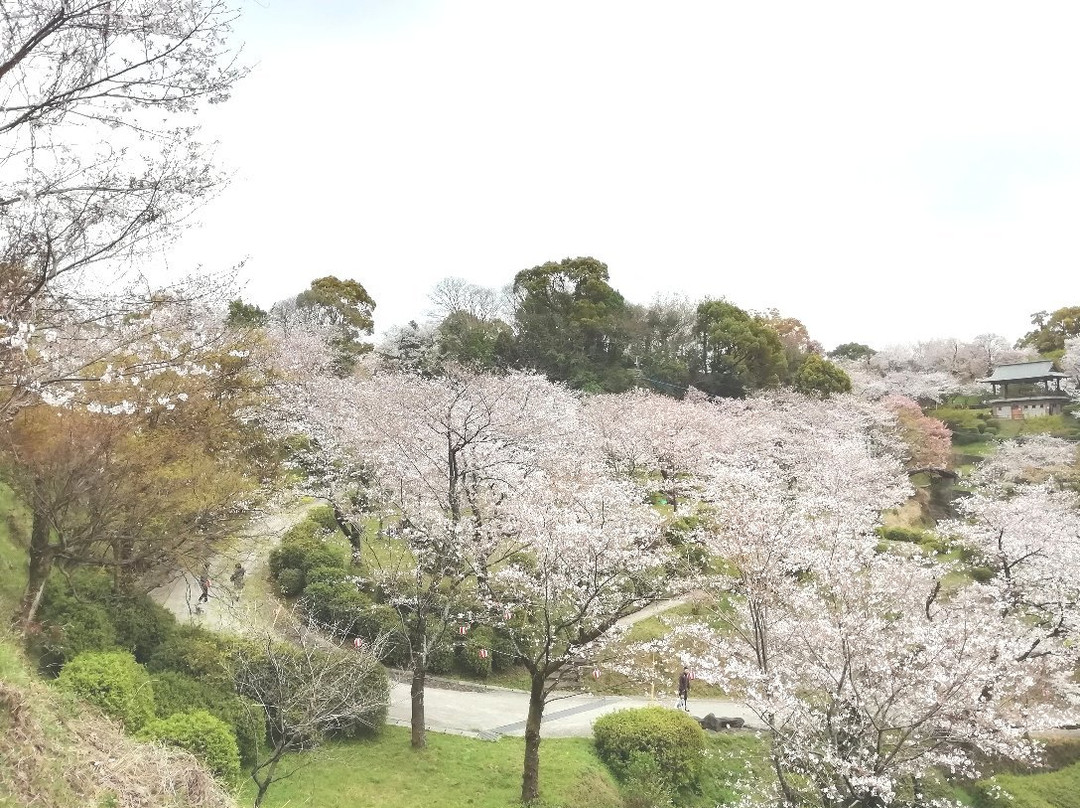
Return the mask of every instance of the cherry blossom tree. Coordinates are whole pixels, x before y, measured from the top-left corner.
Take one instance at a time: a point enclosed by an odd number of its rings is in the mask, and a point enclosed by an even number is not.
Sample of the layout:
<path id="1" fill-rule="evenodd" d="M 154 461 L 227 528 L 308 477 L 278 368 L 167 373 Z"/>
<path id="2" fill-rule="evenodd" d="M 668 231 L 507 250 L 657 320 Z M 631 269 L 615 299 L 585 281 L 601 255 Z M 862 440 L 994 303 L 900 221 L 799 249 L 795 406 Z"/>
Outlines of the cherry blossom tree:
<path id="1" fill-rule="evenodd" d="M 495 624 L 508 635 L 530 678 L 530 697 L 525 729 L 525 748 L 521 797 L 526 804 L 540 797 L 540 734 L 544 708 L 567 673 L 577 672 L 577 666 L 591 661 L 605 640 L 612 638 L 617 622 L 659 598 L 667 588 L 663 565 L 667 555 L 658 539 L 659 516 L 641 502 L 640 490 L 634 484 L 607 475 L 597 456 L 579 450 L 551 458 L 558 463 L 546 469 L 537 490 L 542 495 L 530 546 L 493 571 L 486 588 L 492 613 L 504 616 Z"/>
<path id="2" fill-rule="evenodd" d="M 1006 493 L 999 488 L 988 493 L 979 490 L 956 504 L 962 518 L 937 526 L 942 535 L 957 537 L 976 553 L 977 560 L 994 572 L 993 585 L 998 589 L 1003 614 L 1014 618 L 1030 644 L 1024 656 L 1053 654 L 1076 660 L 1076 618 L 1080 600 L 1080 503 L 1074 492 L 1056 490 L 1053 480 L 1035 484 L 1018 484 Z"/>
<path id="3" fill-rule="evenodd" d="M 1045 694 L 1037 688 L 1061 675 L 1063 658 L 1035 653 L 1021 618 L 1003 614 L 1003 597 L 998 586 L 975 584 L 944 593 L 941 581 L 946 570 L 931 560 L 878 553 L 873 529 L 884 509 L 894 506 L 910 493 L 903 465 L 906 449 L 887 409 L 848 397 L 810 405 L 796 397 L 771 397 L 717 405 L 717 418 L 731 423 L 706 450 L 710 467 L 701 481 L 706 509 L 700 534 L 713 556 L 724 560 L 728 572 L 710 584 L 727 605 L 714 615 L 715 623 L 681 628 L 668 641 L 702 678 L 742 697 L 769 730 L 777 793 L 762 795 L 761 803 L 873 806 L 918 804 L 920 782 L 939 768 L 971 776 L 983 753 L 1032 760 L 1037 750 L 1025 739 L 1025 728 L 1050 725 L 1054 717 L 1038 700 Z"/>
<path id="4" fill-rule="evenodd" d="M 125 262 L 161 248 L 180 232 L 195 209 L 226 180 L 213 164 L 211 147 L 200 142 L 194 115 L 202 106 L 224 100 L 244 73 L 229 42 L 236 11 L 222 0 L 196 0 L 178 5 L 147 0 L 105 1 L 14 0 L 0 7 L 0 177 L 0 378 L 15 390 L 27 385 L 26 364 L 36 358 L 30 340 L 74 319 L 101 332 L 117 312 L 118 290 L 130 288 L 141 301 L 138 282 L 121 282 Z"/>
<path id="5" fill-rule="evenodd" d="M 315 374 L 293 388 L 292 417 L 285 430 L 308 435 L 324 470 L 324 492 L 349 524 L 362 524 L 371 501 L 381 503 L 397 526 L 396 535 L 373 559 L 381 587 L 390 593 L 409 643 L 411 665 L 413 746 L 424 746 L 424 687 L 430 656 L 455 640 L 456 614 L 463 614 L 487 585 L 494 568 L 535 540 L 537 522 L 545 517 L 544 478 L 537 471 L 544 457 L 563 457 L 576 417 L 579 401 L 565 389 L 532 374 L 485 375 L 457 369 L 429 379 L 395 372 L 340 380 Z M 370 489 L 362 499 L 347 494 L 361 477 L 366 477 Z"/>
<path id="6" fill-rule="evenodd" d="M 916 401 L 903 396 L 888 395 L 879 402 L 896 413 L 902 438 L 908 449 L 907 466 L 910 473 L 918 471 L 942 471 L 948 469 L 952 457 L 951 432 L 943 421 L 925 415 Z"/>

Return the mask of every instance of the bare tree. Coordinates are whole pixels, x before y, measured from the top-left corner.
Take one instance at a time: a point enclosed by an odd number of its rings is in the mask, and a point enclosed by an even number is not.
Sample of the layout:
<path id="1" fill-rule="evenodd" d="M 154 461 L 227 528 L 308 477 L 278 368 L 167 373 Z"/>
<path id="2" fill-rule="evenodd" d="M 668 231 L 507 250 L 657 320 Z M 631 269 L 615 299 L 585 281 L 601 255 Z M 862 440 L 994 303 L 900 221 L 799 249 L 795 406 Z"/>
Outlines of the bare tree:
<path id="1" fill-rule="evenodd" d="M 437 283 L 429 294 L 432 307 L 428 313 L 433 320 L 441 321 L 454 314 L 463 313 L 484 322 L 506 319 L 509 309 L 505 293 L 489 288 L 480 286 L 457 277 L 447 277 Z"/>
<path id="2" fill-rule="evenodd" d="M 311 625 L 288 614 L 286 624 L 276 623 L 261 633 L 250 637 L 235 646 L 231 662 L 235 688 L 266 721 L 268 742 L 265 748 L 259 748 L 249 773 L 257 788 L 254 806 L 261 806 L 270 785 L 285 776 L 278 768 L 288 753 L 318 748 L 326 738 L 336 735 L 351 735 L 365 728 L 373 728 L 383 720 L 389 699 L 388 679 L 379 661 L 381 642 L 345 647 L 346 633 L 332 627 Z"/>

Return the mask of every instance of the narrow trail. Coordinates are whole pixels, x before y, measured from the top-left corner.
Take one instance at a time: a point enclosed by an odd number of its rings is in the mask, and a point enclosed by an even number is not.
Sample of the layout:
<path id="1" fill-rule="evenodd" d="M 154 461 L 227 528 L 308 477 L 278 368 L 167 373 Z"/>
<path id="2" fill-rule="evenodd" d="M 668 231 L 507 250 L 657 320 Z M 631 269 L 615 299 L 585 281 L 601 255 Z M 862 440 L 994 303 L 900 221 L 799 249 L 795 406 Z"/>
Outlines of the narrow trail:
<path id="1" fill-rule="evenodd" d="M 295 504 L 285 510 L 261 515 L 254 519 L 245 531 L 237 536 L 235 544 L 213 558 L 210 563 L 210 600 L 199 605 L 200 590 L 197 571 L 181 570 L 174 580 L 151 591 L 153 599 L 171 611 L 181 623 L 199 625 L 218 632 L 239 633 L 266 622 L 266 604 L 258 602 L 262 583 L 266 579 L 269 553 L 290 528 L 302 521 L 314 503 Z M 245 585 L 239 590 L 230 583 L 229 578 L 237 562 L 246 569 Z"/>
<path id="2" fill-rule="evenodd" d="M 200 591 L 196 571 L 181 571 L 174 580 L 150 592 L 153 598 L 172 612 L 182 624 L 200 625 L 212 630 L 239 634 L 261 626 L 271 631 L 281 609 L 275 608 L 266 594 L 269 553 L 289 529 L 302 520 L 315 503 L 294 505 L 282 511 L 257 516 L 232 546 L 210 561 L 210 602 L 198 604 Z M 529 698 L 527 691 L 468 683 L 443 686 L 430 682 L 424 691 L 428 730 L 492 740 L 505 736 L 523 736 Z M 542 724 L 545 737 L 590 737 L 592 722 L 599 716 L 617 709 L 660 704 L 674 707 L 672 700 L 576 693 L 558 694 L 547 705 Z M 748 727 L 760 726 L 757 717 L 738 702 L 714 699 L 700 701 L 690 698 L 691 713 L 698 717 L 713 713 L 718 716 L 742 718 Z M 388 723 L 409 726 L 411 713 L 409 682 L 391 681 Z M 626 627 L 689 602 L 694 593 L 658 602 L 618 622 Z M 246 568 L 246 585 L 238 592 L 229 582 L 229 575 L 238 561 Z"/>

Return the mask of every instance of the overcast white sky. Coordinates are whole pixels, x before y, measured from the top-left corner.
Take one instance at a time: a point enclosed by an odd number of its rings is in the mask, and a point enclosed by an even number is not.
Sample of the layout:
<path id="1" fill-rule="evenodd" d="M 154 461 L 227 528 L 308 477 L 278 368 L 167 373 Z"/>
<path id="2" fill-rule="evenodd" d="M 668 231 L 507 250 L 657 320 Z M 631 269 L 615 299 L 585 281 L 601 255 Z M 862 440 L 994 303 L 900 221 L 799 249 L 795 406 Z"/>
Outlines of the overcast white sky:
<path id="1" fill-rule="evenodd" d="M 838 2 L 569 0 L 246 0 L 239 33 L 254 69 L 229 102 L 204 119 L 235 179 L 229 189 L 203 211 L 203 226 L 185 237 L 169 263 L 221 267 L 246 257 L 247 298 L 266 306 L 329 274 L 358 279 L 375 299 L 378 331 L 423 315 L 431 286 L 451 274 L 486 286 L 503 286 L 521 268 L 586 254 L 608 263 L 612 283 L 632 302 L 647 303 L 657 292 L 723 297 L 746 309 L 774 308 L 801 319 L 827 348 L 852 340 L 878 347 L 924 339 L 995 332 L 1014 340 L 1027 330 L 1030 313 L 1080 303 L 1080 4 L 1073 2 Z"/>

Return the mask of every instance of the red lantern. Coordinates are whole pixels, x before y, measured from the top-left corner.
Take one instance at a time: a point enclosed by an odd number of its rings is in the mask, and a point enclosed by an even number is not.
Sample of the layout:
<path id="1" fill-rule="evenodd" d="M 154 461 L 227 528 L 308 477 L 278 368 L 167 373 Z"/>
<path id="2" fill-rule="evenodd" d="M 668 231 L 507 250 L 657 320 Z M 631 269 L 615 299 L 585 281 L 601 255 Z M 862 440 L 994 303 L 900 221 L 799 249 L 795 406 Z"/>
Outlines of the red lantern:
<path id="1" fill-rule="evenodd" d="M 593 678 L 598 680 L 601 676 L 601 672 L 599 668 L 595 668 L 592 672 L 592 676 Z"/>
<path id="2" fill-rule="evenodd" d="M 503 614 L 503 617 L 504 621 L 509 621 L 512 619 L 512 615 L 511 611 L 507 610 L 505 610 Z"/>
<path id="3" fill-rule="evenodd" d="M 489 656 L 489 651 L 486 649 L 479 649 L 479 657 L 482 659 L 487 659 Z"/>
<path id="4" fill-rule="evenodd" d="M 464 636 L 467 632 L 467 626 L 461 624 L 458 628 L 458 634 Z"/>
<path id="5" fill-rule="evenodd" d="M 690 669 L 689 674 L 689 678 L 690 680 L 694 680 L 696 678 L 693 669 Z"/>
<path id="6" fill-rule="evenodd" d="M 353 645 L 355 649 L 360 650 L 364 644 L 361 638 L 358 637 L 353 639 Z"/>

